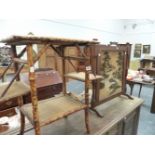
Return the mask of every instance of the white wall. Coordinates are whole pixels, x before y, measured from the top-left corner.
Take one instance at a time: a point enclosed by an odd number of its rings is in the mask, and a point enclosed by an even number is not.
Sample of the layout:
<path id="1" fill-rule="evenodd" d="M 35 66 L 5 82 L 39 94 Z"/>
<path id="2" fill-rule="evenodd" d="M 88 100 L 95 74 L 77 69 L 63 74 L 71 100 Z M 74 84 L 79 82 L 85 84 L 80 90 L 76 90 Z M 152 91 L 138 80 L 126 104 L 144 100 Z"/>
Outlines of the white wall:
<path id="1" fill-rule="evenodd" d="M 43 19 L 45 20 L 0 20 L 0 39 L 5 38 L 11 35 L 26 35 L 30 32 L 31 32 L 36 35 L 47 36 L 52 36 L 61 37 L 72 38 L 83 39 L 92 40 L 93 38 L 97 38 L 99 42 L 106 44 L 107 44 L 111 41 L 115 41 L 120 42 L 122 39 L 122 20 L 83 20 L 79 19 L 67 20 L 47 20 Z M 17 49 L 17 52 L 21 51 L 23 47 L 19 46 Z M 0 44 L 2 46 L 5 44 Z M 26 55 L 24 55 L 25 59 Z"/>
<path id="2" fill-rule="evenodd" d="M 51 20 L 47 20 L 44 19 L 40 20 L 0 20 L 0 39 L 13 34 L 24 35 L 29 34 L 27 33 L 32 32 L 36 35 L 49 36 L 64 37 L 71 38 L 84 39 L 93 40 L 91 39 L 96 38 L 102 43 L 107 44 L 111 41 L 115 41 L 117 42 L 124 43 L 128 42 L 132 44 L 133 44 L 132 49 L 132 59 L 134 59 L 133 56 L 134 45 L 137 43 L 146 44 L 150 44 L 151 46 L 151 54 L 149 55 L 154 55 L 155 57 L 155 43 L 154 45 L 155 39 L 155 20 L 150 20 L 142 19 L 138 20 L 134 19 L 130 19 L 124 20 L 126 19 L 102 20 L 93 20 L 75 19 Z"/>
<path id="3" fill-rule="evenodd" d="M 141 43 L 143 45 L 151 44 L 151 51 L 149 55 L 154 56 L 155 56 L 155 25 L 154 20 L 149 20 L 145 19 L 141 20 L 135 20 L 130 19 L 132 20 L 124 20 L 124 27 L 123 40 L 132 44 L 132 59 L 136 59 L 138 58 L 134 58 L 133 55 L 134 47 L 136 43 Z M 143 58 L 145 56 L 142 52 L 141 58 Z"/>
<path id="4" fill-rule="evenodd" d="M 72 38 L 86 39 L 91 40 L 94 38 L 98 38 L 100 42 L 104 43 L 108 43 L 111 41 L 120 41 L 122 36 L 122 21 L 120 20 L 82 20 L 78 19 L 74 20 L 66 20 L 62 19 L 64 20 L 0 20 L 0 39 L 10 35 L 15 34 L 25 35 L 29 33 L 29 32 L 33 32 L 36 35 L 41 35 L 46 36 L 46 35 L 50 36 L 54 36 Z"/>

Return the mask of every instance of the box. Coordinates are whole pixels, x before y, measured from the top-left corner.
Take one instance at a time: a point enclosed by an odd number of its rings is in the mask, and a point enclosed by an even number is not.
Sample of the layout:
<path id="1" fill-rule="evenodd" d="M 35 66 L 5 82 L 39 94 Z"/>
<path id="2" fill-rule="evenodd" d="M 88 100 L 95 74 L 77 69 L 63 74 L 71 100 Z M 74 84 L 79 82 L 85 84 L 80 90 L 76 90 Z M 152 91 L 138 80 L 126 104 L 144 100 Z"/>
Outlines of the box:
<path id="1" fill-rule="evenodd" d="M 54 95 L 59 94 L 61 91 L 62 93 L 62 80 L 58 72 L 52 69 L 44 68 L 38 68 L 40 69 L 36 70 L 36 82 L 37 92 L 38 100 L 46 99 L 52 97 L 54 97 Z M 29 84 L 28 75 L 28 73 L 24 73 L 21 77 L 21 80 L 28 84 Z M 31 102 L 31 97 L 30 97 L 31 95 L 29 94 L 25 96 L 24 95 L 25 103 Z"/>

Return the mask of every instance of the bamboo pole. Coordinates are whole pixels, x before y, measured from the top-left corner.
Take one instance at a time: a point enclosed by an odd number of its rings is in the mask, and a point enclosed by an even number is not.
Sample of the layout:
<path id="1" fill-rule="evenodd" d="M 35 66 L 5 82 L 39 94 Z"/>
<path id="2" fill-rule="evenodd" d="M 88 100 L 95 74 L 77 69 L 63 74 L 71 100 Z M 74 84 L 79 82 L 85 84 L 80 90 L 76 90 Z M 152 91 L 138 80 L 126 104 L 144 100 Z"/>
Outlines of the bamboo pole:
<path id="1" fill-rule="evenodd" d="M 13 53 L 13 58 L 17 58 L 17 55 L 16 46 L 14 45 L 11 46 Z M 14 62 L 14 69 L 15 73 L 18 71 L 19 65 L 17 62 Z M 20 81 L 20 75 L 18 74 L 16 78 L 17 81 Z"/>
<path id="2" fill-rule="evenodd" d="M 23 56 L 26 51 L 26 47 L 16 56 L 19 58 Z"/>
<path id="3" fill-rule="evenodd" d="M 34 124 L 35 134 L 38 135 L 40 134 L 40 125 L 39 116 L 38 103 L 37 92 L 35 78 L 34 66 L 32 65 L 34 65 L 33 60 L 33 53 L 32 44 L 31 44 L 27 46 L 27 56 L 29 68 L 29 79 L 31 91 L 32 106 L 33 108 L 33 118 Z"/>
<path id="4" fill-rule="evenodd" d="M 1 96 L 0 97 L 4 97 L 4 96 L 7 92 L 13 83 L 14 81 L 20 73 L 24 66 L 24 63 L 18 70 L 15 75 L 12 79 L 9 84 L 3 92 Z"/>
<path id="5" fill-rule="evenodd" d="M 64 57 L 65 55 L 65 49 L 63 47 L 62 51 L 63 50 L 62 65 L 62 69 L 63 79 L 63 90 L 64 96 L 67 92 L 66 87 L 66 76 L 65 78 L 66 70 L 66 62 Z"/>
<path id="6" fill-rule="evenodd" d="M 2 74 L 1 76 L 0 74 L 0 80 L 1 78 L 3 83 L 5 80 L 4 81 L 4 77 L 8 70 L 11 66 L 13 62 L 13 60 L 11 60 L 10 64 L 9 64 Z"/>
<path id="7" fill-rule="evenodd" d="M 37 56 L 36 57 L 33 61 L 33 63 L 36 63 L 40 58 L 46 51 L 49 47 L 49 44 L 45 45 L 44 46 L 40 51 L 39 51 Z M 32 50 L 32 52 L 33 52 L 33 51 Z M 33 58 L 33 55 L 32 56 Z"/>
<path id="8" fill-rule="evenodd" d="M 89 82 L 90 84 L 89 77 L 89 72 L 91 71 L 91 67 L 90 66 L 86 66 L 85 73 L 85 103 L 87 106 L 85 110 L 85 121 L 87 132 L 88 135 L 90 133 L 89 120 Z"/>

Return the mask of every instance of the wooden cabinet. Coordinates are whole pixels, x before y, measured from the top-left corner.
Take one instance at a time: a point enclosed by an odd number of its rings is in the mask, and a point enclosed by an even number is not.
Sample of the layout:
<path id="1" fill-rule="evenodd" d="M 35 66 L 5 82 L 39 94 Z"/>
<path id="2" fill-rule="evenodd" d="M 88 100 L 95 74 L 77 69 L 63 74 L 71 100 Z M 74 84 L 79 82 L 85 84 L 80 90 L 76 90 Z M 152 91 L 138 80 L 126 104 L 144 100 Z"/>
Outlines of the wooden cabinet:
<path id="1" fill-rule="evenodd" d="M 140 108 L 139 107 L 135 109 L 134 108 L 133 112 L 132 112 L 126 116 L 120 121 L 118 122 L 111 128 L 106 132 L 103 134 L 108 135 L 136 135 L 137 133 L 139 118 L 139 112 Z"/>
<path id="2" fill-rule="evenodd" d="M 155 68 L 155 59 L 141 59 L 140 62 L 140 67 L 143 68 L 149 69 L 150 68 Z"/>
<path id="3" fill-rule="evenodd" d="M 105 133 L 102 134 L 104 135 L 122 135 L 123 131 L 123 122 L 121 121 L 115 125 Z"/>
<path id="4" fill-rule="evenodd" d="M 145 72 L 151 76 L 155 76 L 155 59 L 151 58 L 153 59 L 141 59 L 140 62 L 140 68 L 138 69 L 141 69 L 145 71 Z"/>
<path id="5" fill-rule="evenodd" d="M 136 134 L 137 134 L 138 121 L 139 117 L 139 110 L 141 109 L 138 108 L 136 109 L 128 115 L 123 119 L 123 134 L 127 135 Z"/>

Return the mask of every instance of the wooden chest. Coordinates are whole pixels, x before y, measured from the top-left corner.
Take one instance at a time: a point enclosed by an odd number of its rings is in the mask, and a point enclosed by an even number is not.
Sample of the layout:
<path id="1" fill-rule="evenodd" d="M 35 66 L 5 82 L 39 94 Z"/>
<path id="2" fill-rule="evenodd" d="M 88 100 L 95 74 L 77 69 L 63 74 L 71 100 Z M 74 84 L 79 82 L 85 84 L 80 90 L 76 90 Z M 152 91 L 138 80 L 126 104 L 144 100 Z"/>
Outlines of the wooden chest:
<path id="1" fill-rule="evenodd" d="M 52 97 L 54 97 L 54 95 L 59 94 L 61 91 L 62 93 L 62 80 L 58 72 L 54 70 L 50 69 L 40 69 L 36 71 L 36 80 L 37 92 L 38 98 L 39 100 L 46 99 Z M 28 77 L 28 73 L 24 73 L 26 74 L 23 74 L 22 79 L 25 83 L 29 84 Z M 29 94 L 24 97 L 26 103 L 31 102 L 31 99 L 30 94 Z"/>

